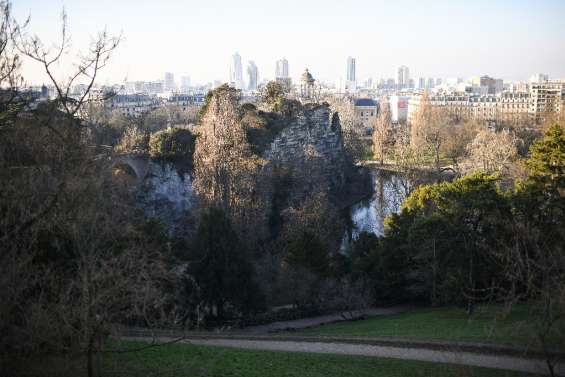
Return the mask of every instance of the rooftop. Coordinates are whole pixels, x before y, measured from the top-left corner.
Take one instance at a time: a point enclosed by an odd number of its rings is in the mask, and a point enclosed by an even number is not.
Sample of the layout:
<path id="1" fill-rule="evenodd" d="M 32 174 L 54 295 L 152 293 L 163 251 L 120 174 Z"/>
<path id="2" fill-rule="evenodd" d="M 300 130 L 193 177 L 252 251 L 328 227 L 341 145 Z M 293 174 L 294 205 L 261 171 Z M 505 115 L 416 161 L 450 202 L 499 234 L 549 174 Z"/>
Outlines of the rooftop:
<path id="1" fill-rule="evenodd" d="M 358 107 L 373 107 L 377 106 L 377 104 L 373 99 L 367 98 L 360 98 L 356 100 L 354 105 Z"/>

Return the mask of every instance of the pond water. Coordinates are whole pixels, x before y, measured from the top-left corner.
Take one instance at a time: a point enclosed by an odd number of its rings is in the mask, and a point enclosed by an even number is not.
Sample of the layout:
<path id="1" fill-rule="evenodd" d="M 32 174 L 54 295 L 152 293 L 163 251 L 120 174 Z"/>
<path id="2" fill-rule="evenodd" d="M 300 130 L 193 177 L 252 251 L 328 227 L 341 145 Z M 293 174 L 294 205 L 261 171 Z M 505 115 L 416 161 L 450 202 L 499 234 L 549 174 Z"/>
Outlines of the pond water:
<path id="1" fill-rule="evenodd" d="M 384 234 L 384 221 L 387 215 L 400 211 L 401 205 L 408 192 L 410 187 L 408 182 L 403 177 L 395 173 L 374 168 L 370 170 L 372 181 L 373 193 L 371 197 L 360 202 L 352 206 L 350 212 L 352 223 L 351 238 L 355 240 L 362 231 L 376 234 L 380 236 Z"/>

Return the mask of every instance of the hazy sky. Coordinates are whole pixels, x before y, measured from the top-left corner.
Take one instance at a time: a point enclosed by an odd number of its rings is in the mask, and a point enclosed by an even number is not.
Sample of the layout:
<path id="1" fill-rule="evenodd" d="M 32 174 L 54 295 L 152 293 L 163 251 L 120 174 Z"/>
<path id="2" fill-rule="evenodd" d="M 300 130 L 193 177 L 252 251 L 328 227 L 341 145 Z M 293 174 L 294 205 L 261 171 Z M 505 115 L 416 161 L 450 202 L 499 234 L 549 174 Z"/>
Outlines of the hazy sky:
<path id="1" fill-rule="evenodd" d="M 565 78 L 565 0 L 235 0 L 15 0 L 13 6 L 14 15 L 21 20 L 31 14 L 30 31 L 48 42 L 56 41 L 61 10 L 66 9 L 74 49 L 86 47 L 92 35 L 105 27 L 113 34 L 123 33 L 123 40 L 110 65 L 102 74 L 102 82 L 121 82 L 125 80 L 154 80 L 162 77 L 165 71 L 174 72 L 177 79 L 184 74 L 190 75 L 193 82 L 203 83 L 216 79 L 227 80 L 231 55 L 238 50 L 243 59 L 244 73 L 248 60 L 254 60 L 259 68 L 260 79 L 274 77 L 275 60 L 285 56 L 289 61 L 290 73 L 296 79 L 307 66 L 315 77 L 332 82 L 345 76 L 347 55 L 357 58 L 357 79 L 395 77 L 398 65 L 409 65 L 412 77 L 466 77 L 479 74 L 485 74 L 506 79 L 526 79 L 535 72 L 547 73 L 553 78 Z M 46 80 L 37 65 L 26 62 L 24 71 L 27 81 L 37 83 Z"/>

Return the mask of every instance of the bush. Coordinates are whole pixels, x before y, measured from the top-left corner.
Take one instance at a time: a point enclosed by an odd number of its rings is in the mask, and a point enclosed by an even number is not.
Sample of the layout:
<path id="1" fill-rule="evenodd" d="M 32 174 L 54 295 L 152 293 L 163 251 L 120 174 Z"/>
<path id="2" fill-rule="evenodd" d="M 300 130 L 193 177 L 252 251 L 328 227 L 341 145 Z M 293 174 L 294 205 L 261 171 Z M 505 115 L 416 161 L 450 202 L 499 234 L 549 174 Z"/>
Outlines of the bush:
<path id="1" fill-rule="evenodd" d="M 194 279 L 197 295 L 206 308 L 216 308 L 215 319 L 221 322 L 230 316 L 244 316 L 264 310 L 264 297 L 256 281 L 254 268 L 241 241 L 234 230 L 231 222 L 222 210 L 212 207 L 202 215 L 189 256 L 189 267 L 187 271 L 190 278 Z"/>
<path id="2" fill-rule="evenodd" d="M 145 132 L 140 130 L 134 126 L 130 126 L 124 133 L 121 138 L 119 143 L 116 147 L 116 151 L 120 153 L 132 154 L 141 155 L 145 155 L 148 151 L 149 138 L 149 134 Z"/>
<path id="3" fill-rule="evenodd" d="M 152 158 L 169 159 L 191 161 L 194 150 L 194 143 L 195 139 L 191 132 L 185 129 L 173 128 L 159 131 L 151 135 L 149 143 L 149 153 Z"/>

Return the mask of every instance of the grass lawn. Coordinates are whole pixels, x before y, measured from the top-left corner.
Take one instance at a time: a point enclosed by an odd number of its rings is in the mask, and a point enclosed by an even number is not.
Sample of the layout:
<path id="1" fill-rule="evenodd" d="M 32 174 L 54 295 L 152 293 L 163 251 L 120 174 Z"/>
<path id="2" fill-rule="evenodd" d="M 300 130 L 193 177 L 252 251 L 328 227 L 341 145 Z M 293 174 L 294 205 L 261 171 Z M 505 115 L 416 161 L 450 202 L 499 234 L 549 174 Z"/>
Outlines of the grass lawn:
<path id="1" fill-rule="evenodd" d="M 474 316 L 468 318 L 465 310 L 460 308 L 438 308 L 418 309 L 408 312 L 394 315 L 373 317 L 363 320 L 330 324 L 308 329 L 292 333 L 298 335 L 356 336 L 376 337 L 381 336 L 403 337 L 417 339 L 425 339 L 461 341 L 490 342 L 514 344 L 518 343 L 525 344 L 528 340 L 529 325 L 526 307 L 522 306 L 515 307 L 509 315 L 496 319 L 497 315 L 502 309 L 497 306 L 492 307 L 480 307 Z"/>
<path id="2" fill-rule="evenodd" d="M 356 377 L 399 377 L 403 376 L 418 377 L 463 377 L 467 376 L 502 377 L 527 376 L 524 374 L 480 368 L 412 361 L 355 356 L 311 354 L 284 352 L 242 350 L 226 348 L 197 346 L 182 344 L 167 345 L 138 352 L 106 355 L 99 363 L 100 375 L 106 377 L 131 377 L 135 376 L 152 377 L 239 377 L 315 377 L 347 376 Z M 50 364 L 26 364 L 27 373 L 14 373 L 9 376 L 42 376 L 75 377 L 86 376 L 83 364 L 50 361 Z M 128 342 L 129 346 L 138 346 L 144 344 Z"/>

